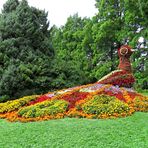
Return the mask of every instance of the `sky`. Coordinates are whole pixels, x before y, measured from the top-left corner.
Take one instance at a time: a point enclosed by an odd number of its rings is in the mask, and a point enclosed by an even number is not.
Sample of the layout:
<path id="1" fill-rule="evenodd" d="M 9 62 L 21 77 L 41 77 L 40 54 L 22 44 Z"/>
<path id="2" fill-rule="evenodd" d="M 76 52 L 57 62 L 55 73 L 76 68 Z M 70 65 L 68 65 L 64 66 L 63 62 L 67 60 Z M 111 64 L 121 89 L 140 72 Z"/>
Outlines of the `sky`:
<path id="1" fill-rule="evenodd" d="M 48 17 L 51 26 L 55 24 L 56 26 L 60 27 L 60 26 L 65 24 L 67 19 L 70 15 L 74 15 L 74 14 L 78 13 L 79 16 L 84 17 L 90 17 L 94 16 L 97 12 L 97 10 L 94 5 L 95 5 L 95 0 L 28 0 L 29 5 L 30 5 L 43 10 L 48 11 Z M 0 0 L 0 10 L 2 9 L 3 5 L 7 0 Z"/>

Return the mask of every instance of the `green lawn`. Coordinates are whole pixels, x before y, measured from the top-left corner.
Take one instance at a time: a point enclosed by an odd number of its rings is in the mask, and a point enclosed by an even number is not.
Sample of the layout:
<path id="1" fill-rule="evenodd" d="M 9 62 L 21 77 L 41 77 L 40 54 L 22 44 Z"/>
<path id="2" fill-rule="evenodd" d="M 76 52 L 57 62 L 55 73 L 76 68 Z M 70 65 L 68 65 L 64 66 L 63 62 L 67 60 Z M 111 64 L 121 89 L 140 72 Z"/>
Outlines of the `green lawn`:
<path id="1" fill-rule="evenodd" d="M 148 89 L 147 91 L 139 92 L 140 93 L 143 95 L 148 96 Z"/>
<path id="2" fill-rule="evenodd" d="M 40 122 L 22 123 L 11 123 L 4 120 L 0 120 L 0 148 L 74 148 L 131 148 L 144 148 L 148 147 L 148 140 L 146 140 L 148 136 L 148 125 L 147 127 L 148 119 L 148 114 L 139 112 L 129 117 L 114 119 L 111 120 L 107 119 L 108 120 L 80 119 L 70 118 Z"/>
<path id="3" fill-rule="evenodd" d="M 143 92 L 142 94 L 146 96 L 148 96 L 148 92 Z"/>

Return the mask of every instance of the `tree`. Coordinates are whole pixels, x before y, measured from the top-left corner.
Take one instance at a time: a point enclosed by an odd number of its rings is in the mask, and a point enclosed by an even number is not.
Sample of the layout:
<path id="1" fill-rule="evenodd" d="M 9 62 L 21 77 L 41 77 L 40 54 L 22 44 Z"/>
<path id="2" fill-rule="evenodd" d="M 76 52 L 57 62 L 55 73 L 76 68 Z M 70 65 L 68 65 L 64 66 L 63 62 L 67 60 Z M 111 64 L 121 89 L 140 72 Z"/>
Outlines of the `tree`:
<path id="1" fill-rule="evenodd" d="M 113 63 L 115 63 L 116 59 L 114 57 L 115 52 L 119 46 L 126 43 L 130 45 L 134 48 L 140 49 L 133 56 L 134 60 L 133 58 L 134 64 L 133 62 L 135 75 L 138 79 L 139 77 L 138 71 L 141 69 L 141 67 L 146 67 L 146 64 L 144 64 L 146 60 L 146 56 L 148 53 L 146 53 L 147 47 L 147 34 L 147 19 L 146 21 L 147 15 L 146 17 L 147 11 L 147 1 L 145 0 L 139 0 L 135 1 L 125 0 L 116 1 L 110 0 L 96 0 L 96 6 L 98 9 L 98 15 L 96 16 L 98 19 L 98 23 L 99 27 L 98 34 L 95 39 L 100 43 L 102 47 L 99 47 L 107 51 L 112 62 Z M 142 68 L 143 70 L 140 73 L 140 77 L 143 78 L 142 73 L 145 73 L 146 68 Z M 141 43 L 138 41 L 140 37 L 144 37 L 144 41 L 145 42 Z M 111 69 L 112 71 L 114 69 L 113 64 L 112 63 Z M 143 46 L 144 48 L 141 47 Z"/>
<path id="2" fill-rule="evenodd" d="M 11 13 L 11 12 L 16 10 L 17 6 L 19 5 L 19 1 L 17 0 L 7 0 L 5 4 L 4 3 L 2 12 L 5 13 Z"/>
<path id="3" fill-rule="evenodd" d="M 49 83 L 51 82 L 50 64 L 54 54 L 54 50 L 51 46 L 50 39 L 50 31 L 48 30 L 49 24 L 47 17 L 48 14 L 44 11 L 29 6 L 26 0 L 23 0 L 20 2 L 16 0 L 8 0 L 4 6 L 0 19 L 0 38 L 1 42 L 0 47 L 0 60 L 1 58 L 0 66 L 1 64 L 0 73 L 0 80 L 1 78 L 0 85 L 0 95 L 9 95 L 11 98 L 18 97 L 23 95 L 22 90 L 27 96 L 28 94 L 44 92 L 50 89 Z"/>
<path id="4" fill-rule="evenodd" d="M 125 27 L 124 34 L 128 34 L 128 38 L 129 42 L 132 46 L 133 47 L 137 49 L 137 50 L 133 56 L 133 64 L 135 76 L 137 80 L 137 87 L 140 88 L 148 88 L 148 78 L 147 73 L 146 75 L 148 69 L 147 65 L 148 55 L 148 33 L 147 24 L 148 26 L 147 15 L 148 11 L 147 6 L 148 2 L 145 0 L 138 0 L 134 1 L 125 1 L 126 12 L 125 15 L 125 23 L 126 21 Z M 142 42 L 138 40 L 141 38 L 143 38 Z"/>
<path id="5" fill-rule="evenodd" d="M 62 27 L 58 29 L 57 27 L 52 28 L 52 43 L 55 50 L 55 57 L 53 61 L 53 66 L 52 70 L 55 77 L 52 84 L 53 88 L 58 88 L 69 87 L 87 83 L 89 75 L 88 70 L 88 62 L 89 62 L 87 50 L 84 46 L 82 42 L 84 36 L 83 29 L 88 19 L 86 18 L 83 19 L 76 14 L 74 15 L 69 17 L 67 20 L 66 24 Z"/>

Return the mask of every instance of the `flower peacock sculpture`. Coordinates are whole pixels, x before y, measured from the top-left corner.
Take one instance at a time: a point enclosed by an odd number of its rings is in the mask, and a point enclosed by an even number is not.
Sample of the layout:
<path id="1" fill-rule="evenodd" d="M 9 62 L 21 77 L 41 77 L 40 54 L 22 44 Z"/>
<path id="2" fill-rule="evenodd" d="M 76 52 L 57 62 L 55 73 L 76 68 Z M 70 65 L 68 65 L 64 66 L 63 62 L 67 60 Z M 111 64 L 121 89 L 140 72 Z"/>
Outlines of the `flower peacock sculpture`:
<path id="1" fill-rule="evenodd" d="M 132 87 L 132 86 L 135 81 L 134 77 L 132 73 L 131 63 L 130 60 L 130 56 L 132 55 L 133 51 L 130 46 L 126 45 L 122 45 L 124 46 L 120 46 L 122 47 L 118 49 L 119 61 L 120 59 L 119 63 L 118 70 L 116 70 L 105 76 L 97 82 L 103 84 L 108 84 L 117 85 L 121 87 L 121 86 L 128 87 Z"/>
<path id="2" fill-rule="evenodd" d="M 43 95 L 38 95 L 26 96 L 12 101 L 8 101 L 4 103 L 0 103 L 0 118 L 5 118 L 11 121 L 19 121 L 24 122 L 35 121 L 39 121 L 53 119 L 57 119 L 66 117 L 89 118 L 96 118 L 98 119 L 103 118 L 107 118 L 124 117 L 130 115 L 136 111 L 148 111 L 148 97 L 142 95 L 131 89 L 132 86 L 135 81 L 132 71 L 130 60 L 130 56 L 131 56 L 133 52 L 130 46 L 125 45 L 118 49 L 118 53 L 120 60 L 119 64 L 118 69 L 105 76 L 97 82 L 93 84 L 84 85 L 82 86 L 78 86 L 70 88 L 47 93 Z"/>

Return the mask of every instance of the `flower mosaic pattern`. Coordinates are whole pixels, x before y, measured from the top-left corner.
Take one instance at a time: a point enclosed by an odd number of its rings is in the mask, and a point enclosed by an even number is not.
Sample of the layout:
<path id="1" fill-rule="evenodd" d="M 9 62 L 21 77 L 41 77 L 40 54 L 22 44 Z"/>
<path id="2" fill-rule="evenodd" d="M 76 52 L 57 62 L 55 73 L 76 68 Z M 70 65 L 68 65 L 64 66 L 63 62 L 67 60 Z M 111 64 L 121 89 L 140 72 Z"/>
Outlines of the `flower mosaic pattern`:
<path id="1" fill-rule="evenodd" d="M 136 111 L 148 111 L 148 97 L 143 96 L 139 94 L 131 89 L 123 87 L 116 86 L 108 84 L 100 84 L 97 83 L 93 84 L 85 85 L 62 90 L 48 93 L 40 96 L 26 96 L 26 97 L 4 103 L 0 103 L 0 118 L 5 118 L 10 121 L 18 121 L 22 122 L 37 121 L 56 119 L 67 117 L 87 118 L 91 119 L 92 118 L 100 119 L 101 118 L 113 118 L 129 116 Z M 102 103 L 103 99 L 106 103 Z"/>

